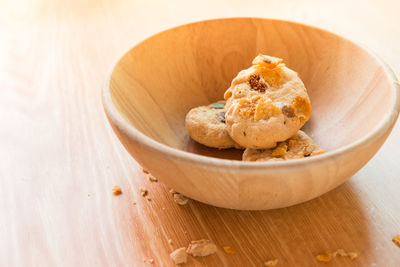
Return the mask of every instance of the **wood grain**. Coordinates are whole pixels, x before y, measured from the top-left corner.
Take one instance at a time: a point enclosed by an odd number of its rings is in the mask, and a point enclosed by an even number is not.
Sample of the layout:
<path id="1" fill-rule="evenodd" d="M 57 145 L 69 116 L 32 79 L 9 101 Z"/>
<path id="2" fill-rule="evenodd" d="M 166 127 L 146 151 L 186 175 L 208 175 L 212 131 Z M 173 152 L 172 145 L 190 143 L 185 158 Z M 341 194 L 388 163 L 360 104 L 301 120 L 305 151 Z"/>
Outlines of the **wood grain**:
<path id="1" fill-rule="evenodd" d="M 131 45 L 160 30 L 191 21 L 222 16 L 254 16 L 292 19 L 328 28 L 367 45 L 376 51 L 399 73 L 400 69 L 400 33 L 398 11 L 400 6 L 397 1 L 284 1 L 272 1 L 264 8 L 265 2 L 207 1 L 200 3 L 193 1 L 66 1 L 26 1 L 1 1 L 0 4 L 0 159 L 0 266 L 151 266 L 143 262 L 144 258 L 153 258 L 156 266 L 174 266 L 168 256 L 173 248 L 187 245 L 190 240 L 209 237 L 219 246 L 228 245 L 236 250 L 236 255 L 227 255 L 220 249 L 217 254 L 203 259 L 191 259 L 187 266 L 261 266 L 265 259 L 278 258 L 281 266 L 321 266 L 314 259 L 315 254 L 339 248 L 359 252 L 359 258 L 351 262 L 347 259 L 337 259 L 329 266 L 397 266 L 400 259 L 400 250 L 390 241 L 393 235 L 400 233 L 399 169 L 398 165 L 400 141 L 399 125 L 397 124 L 388 140 L 375 157 L 347 183 L 322 197 L 295 207 L 263 212 L 240 212 L 216 208 L 195 202 L 181 207 L 173 202 L 167 188 L 160 183 L 150 183 L 142 173 L 140 167 L 123 148 L 108 126 L 101 105 L 100 89 L 112 63 Z M 142 198 L 139 193 L 141 187 L 149 188 L 151 203 Z M 113 184 L 119 184 L 124 192 L 119 196 L 113 196 L 111 190 Z M 172 239 L 174 243 L 171 247 L 167 239 Z"/>

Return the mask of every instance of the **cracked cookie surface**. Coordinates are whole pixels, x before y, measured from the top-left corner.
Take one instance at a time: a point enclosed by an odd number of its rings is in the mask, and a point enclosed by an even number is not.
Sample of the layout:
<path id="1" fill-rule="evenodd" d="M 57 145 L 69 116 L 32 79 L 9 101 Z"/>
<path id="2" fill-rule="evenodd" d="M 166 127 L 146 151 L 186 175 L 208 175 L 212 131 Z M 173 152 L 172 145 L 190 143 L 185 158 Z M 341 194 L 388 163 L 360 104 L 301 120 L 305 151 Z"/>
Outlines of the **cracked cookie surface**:
<path id="1" fill-rule="evenodd" d="M 282 59 L 263 55 L 259 55 L 254 59 L 250 68 L 241 71 L 233 80 L 229 89 L 225 92 L 224 97 L 227 102 L 225 108 L 226 113 L 225 116 L 227 130 L 232 139 L 242 146 L 248 148 L 261 149 L 274 147 L 277 143 L 285 140 L 296 134 L 296 133 L 304 124 L 309 118 L 311 114 L 311 106 L 307 91 L 302 81 L 294 71 L 286 67 Z"/>

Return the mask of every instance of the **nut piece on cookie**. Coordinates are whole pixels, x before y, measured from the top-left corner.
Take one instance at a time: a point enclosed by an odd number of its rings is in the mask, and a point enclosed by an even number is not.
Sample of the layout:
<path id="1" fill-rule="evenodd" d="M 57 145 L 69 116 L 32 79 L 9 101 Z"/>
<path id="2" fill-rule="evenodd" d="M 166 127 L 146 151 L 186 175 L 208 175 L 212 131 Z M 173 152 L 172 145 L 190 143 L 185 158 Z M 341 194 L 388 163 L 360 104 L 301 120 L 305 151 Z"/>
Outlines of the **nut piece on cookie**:
<path id="1" fill-rule="evenodd" d="M 229 148 L 242 148 L 234 141 L 233 141 L 226 130 L 225 119 L 225 101 L 219 101 L 206 106 L 202 106 L 191 109 L 187 115 L 186 114 L 185 123 L 186 129 L 190 137 L 196 141 L 206 146 L 211 147 L 222 149 Z"/>
<path id="2" fill-rule="evenodd" d="M 191 243 L 188 247 L 186 251 L 187 253 L 192 255 L 193 256 L 207 256 L 212 254 L 216 252 L 218 250 L 217 249 L 216 245 L 209 240 L 203 239 L 195 241 L 191 241 Z"/>
<path id="3" fill-rule="evenodd" d="M 173 251 L 170 255 L 170 256 L 175 263 L 176 264 L 182 264 L 187 262 L 187 258 L 186 249 L 184 246 Z"/>
<path id="4" fill-rule="evenodd" d="M 278 161 L 294 159 L 301 158 L 318 155 L 326 152 L 318 145 L 306 134 L 303 131 L 299 130 L 296 134 L 287 140 L 279 143 L 276 147 L 269 149 L 246 149 L 244 152 L 242 157 L 243 161 Z"/>
<path id="5" fill-rule="evenodd" d="M 230 88 L 225 92 L 224 97 L 227 102 L 225 107 L 226 115 L 225 113 L 226 129 L 233 140 L 242 146 L 248 148 L 260 149 L 271 148 L 275 146 L 277 142 L 283 141 L 294 135 L 304 124 L 309 118 L 311 114 L 311 106 L 307 91 L 302 81 L 294 71 L 286 67 L 282 59 L 265 55 L 259 55 L 252 61 L 253 65 L 249 68 L 241 71 L 232 81 Z"/>

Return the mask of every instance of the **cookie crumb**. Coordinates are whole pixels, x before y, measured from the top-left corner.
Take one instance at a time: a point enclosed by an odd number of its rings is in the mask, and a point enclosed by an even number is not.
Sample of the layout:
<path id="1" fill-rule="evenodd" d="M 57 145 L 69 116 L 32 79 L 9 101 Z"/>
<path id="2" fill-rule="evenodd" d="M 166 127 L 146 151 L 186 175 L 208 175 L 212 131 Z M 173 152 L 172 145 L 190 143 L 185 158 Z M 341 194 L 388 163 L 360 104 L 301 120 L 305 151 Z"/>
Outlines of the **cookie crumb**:
<path id="1" fill-rule="evenodd" d="M 186 251 L 189 254 L 193 256 L 201 256 L 201 257 L 210 255 L 216 252 L 218 250 L 217 249 L 216 245 L 209 240 L 203 239 L 202 240 L 192 241 L 191 242 L 188 247 Z"/>
<path id="2" fill-rule="evenodd" d="M 224 251 L 228 254 L 232 254 L 231 255 L 235 254 L 235 250 L 231 247 L 229 246 L 223 246 Z"/>
<path id="3" fill-rule="evenodd" d="M 392 238 L 392 242 L 398 246 L 399 248 L 400 246 L 400 234 L 398 235 L 397 235 Z"/>
<path id="4" fill-rule="evenodd" d="M 326 254 L 321 254 L 316 256 L 317 261 L 322 262 L 330 262 L 332 258 L 332 257 L 331 253 L 324 253 Z"/>
<path id="5" fill-rule="evenodd" d="M 173 244 L 172 239 L 169 239 L 168 242 L 171 246 Z"/>
<path id="6" fill-rule="evenodd" d="M 171 188 L 169 191 L 169 193 L 173 194 L 177 193 L 175 190 Z"/>
<path id="7" fill-rule="evenodd" d="M 347 255 L 351 260 L 353 260 L 358 257 L 358 254 L 355 252 L 348 252 Z"/>
<path id="8" fill-rule="evenodd" d="M 158 179 L 152 175 L 150 174 L 148 174 L 148 178 L 150 182 L 158 182 Z"/>
<path id="9" fill-rule="evenodd" d="M 114 185 L 112 188 L 113 193 L 114 195 L 118 195 L 122 194 L 122 190 L 120 186 L 118 185 Z"/>
<path id="10" fill-rule="evenodd" d="M 146 174 L 149 174 L 149 172 L 145 169 L 142 167 L 142 172 Z"/>
<path id="11" fill-rule="evenodd" d="M 89 197 L 92 195 L 88 194 L 88 198 Z"/>
<path id="12" fill-rule="evenodd" d="M 154 263 L 154 260 L 151 258 L 147 261 L 152 264 Z"/>
<path id="13" fill-rule="evenodd" d="M 144 197 L 148 195 L 148 190 L 144 188 L 141 188 L 140 191 L 140 195 L 141 193 L 142 197 Z"/>
<path id="14" fill-rule="evenodd" d="M 180 205 L 186 205 L 189 199 L 183 195 L 179 193 L 174 193 L 173 195 L 175 203 L 179 204 Z"/>
<path id="15" fill-rule="evenodd" d="M 333 252 L 332 256 L 335 257 L 338 255 L 344 257 L 348 256 L 347 255 L 347 253 L 342 249 L 338 249 L 337 251 Z"/>
<path id="16" fill-rule="evenodd" d="M 187 262 L 187 258 L 186 249 L 184 246 L 173 251 L 170 255 L 170 256 L 175 263 L 176 264 L 182 264 Z"/>
<path id="17" fill-rule="evenodd" d="M 267 266 L 274 266 L 278 263 L 278 259 L 272 259 L 274 260 L 269 260 L 264 262 L 264 265 Z"/>
<path id="18" fill-rule="evenodd" d="M 136 205 L 137 204 L 134 200 L 132 203 L 132 205 Z"/>
<path id="19" fill-rule="evenodd" d="M 331 259 L 336 257 L 339 256 L 344 257 L 348 257 L 352 260 L 353 260 L 358 257 L 358 254 L 355 252 L 346 252 L 342 249 L 338 249 L 332 253 L 328 253 L 320 255 L 317 256 L 317 260 L 323 262 L 327 262 L 331 261 Z"/>
<path id="20" fill-rule="evenodd" d="M 152 201 L 152 199 L 148 196 L 146 196 L 146 198 L 148 201 Z"/>

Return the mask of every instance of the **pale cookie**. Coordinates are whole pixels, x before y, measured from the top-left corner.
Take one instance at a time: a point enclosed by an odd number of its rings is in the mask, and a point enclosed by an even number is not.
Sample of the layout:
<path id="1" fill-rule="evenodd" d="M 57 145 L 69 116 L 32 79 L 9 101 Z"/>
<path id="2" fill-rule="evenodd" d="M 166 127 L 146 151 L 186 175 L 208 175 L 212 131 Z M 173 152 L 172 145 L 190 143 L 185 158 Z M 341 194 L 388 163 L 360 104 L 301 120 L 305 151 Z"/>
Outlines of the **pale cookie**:
<path id="1" fill-rule="evenodd" d="M 225 112 L 224 108 L 225 104 L 225 101 L 221 101 L 214 103 L 207 106 L 202 106 L 191 109 L 186 116 L 185 123 L 186 129 L 190 137 L 196 141 L 206 146 L 211 147 L 222 149 L 235 147 L 236 148 L 241 148 L 237 143 L 233 141 L 226 130 L 225 119 Z"/>
<path id="2" fill-rule="evenodd" d="M 287 68 L 281 59 L 264 55 L 259 55 L 252 62 L 253 66 L 240 72 L 233 80 L 230 87 L 225 93 L 224 97 L 227 101 L 225 108 L 226 112 L 225 118 L 227 131 L 234 141 L 246 148 L 253 148 L 258 149 L 274 147 L 277 142 L 283 141 L 294 135 L 304 124 L 309 118 L 311 114 L 311 104 L 305 86 L 295 71 Z"/>
<path id="3" fill-rule="evenodd" d="M 247 148 L 244 152 L 242 157 L 243 161 L 279 161 L 286 160 L 295 159 L 318 155 L 326 152 L 318 145 L 306 134 L 303 131 L 299 130 L 296 134 L 287 140 L 279 143 L 275 148 L 267 149 L 251 149 Z"/>

